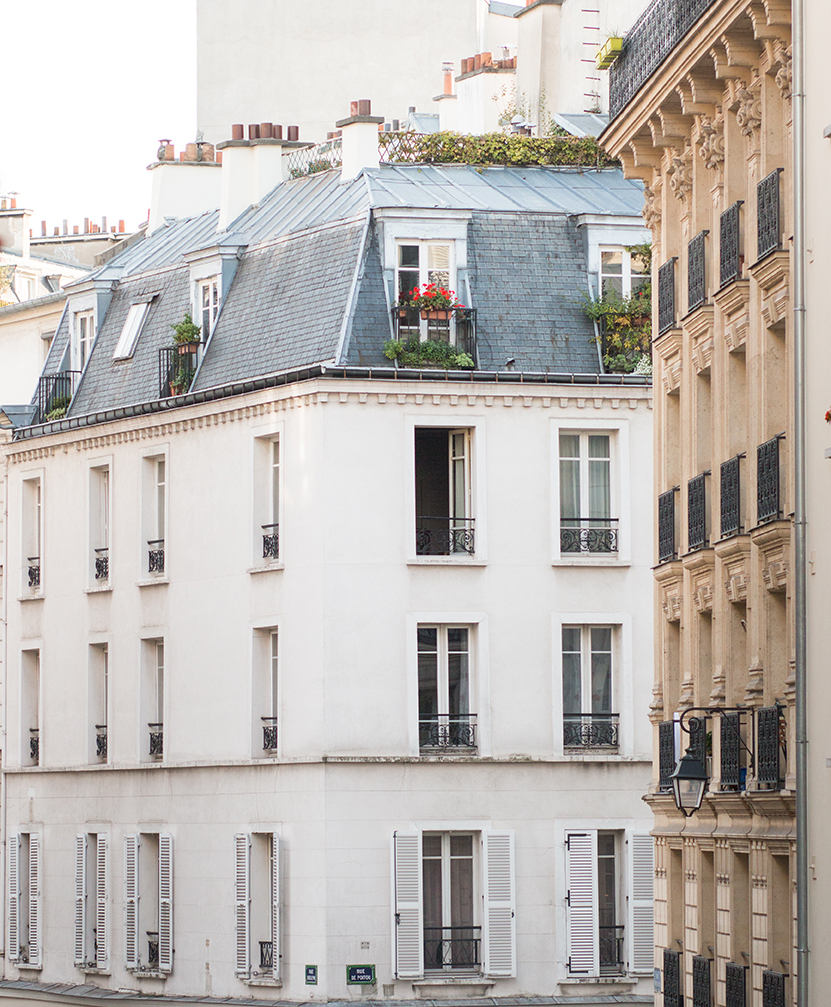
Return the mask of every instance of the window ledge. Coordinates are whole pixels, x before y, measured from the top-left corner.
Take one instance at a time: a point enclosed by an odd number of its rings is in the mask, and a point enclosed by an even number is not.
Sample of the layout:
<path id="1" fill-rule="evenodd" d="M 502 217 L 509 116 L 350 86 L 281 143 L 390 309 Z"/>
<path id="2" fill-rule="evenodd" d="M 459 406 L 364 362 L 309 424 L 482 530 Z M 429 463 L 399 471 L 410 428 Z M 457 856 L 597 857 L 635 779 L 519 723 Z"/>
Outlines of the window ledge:
<path id="1" fill-rule="evenodd" d="M 242 980 L 247 986 L 252 987 L 282 988 L 282 980 L 271 978 L 264 976 L 261 977 L 253 976 L 249 978 L 243 978 Z"/>
<path id="2" fill-rule="evenodd" d="M 247 573 L 251 575 L 281 571 L 286 567 L 283 561 L 277 561 L 276 562 L 249 567 Z"/>
<path id="3" fill-rule="evenodd" d="M 17 602 L 27 602 L 40 601 L 44 600 L 44 593 L 41 591 L 37 593 L 30 593 L 18 595 Z"/>
<path id="4" fill-rule="evenodd" d="M 127 969 L 128 973 L 133 976 L 140 979 L 148 978 L 157 979 L 167 979 L 171 973 L 148 969 L 140 968 L 138 969 Z"/>
<path id="5" fill-rule="evenodd" d="M 424 977 L 426 978 L 412 981 L 412 985 L 414 989 L 422 988 L 455 986 L 468 988 L 472 987 L 479 988 L 483 991 L 495 985 L 495 981 L 483 975 L 470 975 L 464 976 L 438 975 Z"/>
<path id="6" fill-rule="evenodd" d="M 617 976 L 581 977 L 572 977 L 558 980 L 558 985 L 563 986 L 576 986 L 595 985 L 636 986 L 640 980 L 636 977 L 625 974 Z"/>
<path id="7" fill-rule="evenodd" d="M 571 558 L 562 557 L 552 560 L 552 566 L 559 567 L 629 567 L 632 565 L 630 560 L 617 557 L 610 557 L 593 554 L 587 554 L 579 558 L 575 557 Z"/>
<path id="8" fill-rule="evenodd" d="M 165 575 L 161 576 L 157 576 L 140 579 L 136 583 L 139 588 L 160 585 L 166 585 L 170 583 L 169 576 Z"/>
<path id="9" fill-rule="evenodd" d="M 108 581 L 106 584 L 87 587 L 84 593 L 91 594 L 111 593 L 113 589 L 112 585 Z"/>
<path id="10" fill-rule="evenodd" d="M 487 561 L 483 558 L 479 556 L 463 558 L 464 557 L 432 555 L 430 556 L 423 556 L 409 557 L 407 561 L 407 566 L 441 566 L 464 567 L 474 567 L 479 568 L 487 566 Z"/>
<path id="11" fill-rule="evenodd" d="M 25 962 L 19 962 L 12 961 L 11 964 L 15 966 L 19 970 L 24 971 L 38 972 L 42 971 L 42 965 L 38 964 L 32 964 Z"/>
<path id="12" fill-rule="evenodd" d="M 112 972 L 108 969 L 100 968 L 90 964 L 91 965 L 76 966 L 84 975 L 88 975 L 111 976 Z"/>

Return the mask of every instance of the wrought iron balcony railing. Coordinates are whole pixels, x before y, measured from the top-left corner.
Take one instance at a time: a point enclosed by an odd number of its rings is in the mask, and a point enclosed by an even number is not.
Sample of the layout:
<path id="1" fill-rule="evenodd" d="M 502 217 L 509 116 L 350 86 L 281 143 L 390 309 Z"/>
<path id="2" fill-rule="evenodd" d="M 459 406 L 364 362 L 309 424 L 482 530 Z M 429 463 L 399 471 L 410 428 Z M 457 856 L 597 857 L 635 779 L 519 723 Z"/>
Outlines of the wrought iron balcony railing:
<path id="1" fill-rule="evenodd" d="M 741 453 L 723 462 L 720 467 L 720 534 L 723 539 L 742 533 L 741 512 L 741 459 L 746 456 Z"/>
<path id="2" fill-rule="evenodd" d="M 781 248 L 780 195 L 779 177 L 782 169 L 776 169 L 760 181 L 757 186 L 757 254 L 759 259 Z"/>
<path id="3" fill-rule="evenodd" d="M 611 118 L 616 117 L 666 58 L 680 40 L 716 0 L 654 0 L 636 22 L 625 37 L 621 54 L 610 67 L 609 81 Z"/>
<path id="4" fill-rule="evenodd" d="M 422 515 L 417 517 L 416 526 L 416 555 L 444 555 L 463 554 L 473 555 L 475 550 L 475 518 L 467 518 L 426 516 Z"/>
<path id="5" fill-rule="evenodd" d="M 425 926 L 423 930 L 424 952 L 424 970 L 466 969 L 470 970 L 481 966 L 481 926 Z"/>
<path id="6" fill-rule="evenodd" d="M 683 1007 L 683 999 L 681 981 L 681 971 L 680 952 L 664 948 L 663 955 L 663 1001 L 664 1007 Z"/>
<path id="7" fill-rule="evenodd" d="M 661 494 L 658 499 L 658 557 L 659 563 L 674 561 L 677 557 L 675 526 L 675 493 L 678 489 L 674 488 Z"/>
<path id="8" fill-rule="evenodd" d="M 36 399 L 36 410 L 32 423 L 41 423 L 47 421 L 48 414 L 54 411 L 66 410 L 69 406 L 74 395 L 81 371 L 66 370 L 55 374 L 39 377 Z"/>
<path id="9" fill-rule="evenodd" d="M 262 537 L 262 553 L 263 559 L 268 559 L 275 560 L 279 559 L 279 523 L 266 524 L 261 525 Z"/>
<path id="10" fill-rule="evenodd" d="M 149 733 L 149 756 L 161 758 L 163 755 L 164 744 L 163 746 L 164 730 L 162 721 L 154 723 L 148 723 Z"/>
<path id="11" fill-rule="evenodd" d="M 94 549 L 94 567 L 95 579 L 98 581 L 107 581 L 109 578 L 109 552 L 108 547 L 100 547 Z"/>
<path id="12" fill-rule="evenodd" d="M 102 760 L 107 760 L 108 744 L 108 733 L 106 724 L 95 724 L 96 740 L 96 757 Z"/>
<path id="13" fill-rule="evenodd" d="M 473 714 L 462 714 L 460 715 L 440 715 L 419 719 L 419 744 L 421 750 L 435 749 L 444 751 L 449 750 L 471 750 L 476 748 L 476 728 L 477 716 Z"/>
<path id="14" fill-rule="evenodd" d="M 601 975 L 619 975 L 625 971 L 623 954 L 624 940 L 624 925 L 598 925 L 599 945 L 599 963 Z"/>
<path id="15" fill-rule="evenodd" d="M 764 970 L 762 974 L 762 1007 L 785 1007 L 786 1003 L 785 990 L 785 974 L 769 970 Z"/>
<path id="16" fill-rule="evenodd" d="M 658 269 L 658 335 L 662 334 L 676 325 L 675 274 L 675 268 L 676 258 L 672 257 Z"/>
<path id="17" fill-rule="evenodd" d="M 148 967 L 158 967 L 159 963 L 159 936 L 158 932 L 146 931 L 148 954 Z"/>
<path id="18" fill-rule="evenodd" d="M 659 736 L 659 790 L 663 792 L 672 790 L 671 776 L 675 769 L 677 761 L 676 757 L 675 736 L 676 730 L 674 721 L 665 721 L 658 724 Z"/>
<path id="19" fill-rule="evenodd" d="M 693 1007 L 712 1007 L 711 970 L 711 964 L 710 959 L 696 954 L 692 960 Z"/>
<path id="20" fill-rule="evenodd" d="M 723 287 L 739 277 L 741 273 L 742 257 L 741 226 L 741 208 L 743 201 L 739 200 L 726 209 L 720 216 L 720 286 Z"/>
<path id="21" fill-rule="evenodd" d="M 261 717 L 263 736 L 263 750 L 271 752 L 277 750 L 278 736 L 278 725 L 276 717 L 266 716 Z"/>
<path id="22" fill-rule="evenodd" d="M 259 967 L 261 972 L 266 971 L 271 971 L 273 968 L 273 943 L 271 940 L 261 941 L 259 942 Z"/>
<path id="23" fill-rule="evenodd" d="M 691 312 L 706 302 L 706 240 L 709 230 L 703 230 L 688 242 L 688 312 Z"/>
<path id="24" fill-rule="evenodd" d="M 392 315 L 395 338 L 403 341 L 427 339 L 433 341 L 448 343 L 461 352 L 468 353 L 476 363 L 476 310 L 471 308 L 443 309 L 436 309 L 428 311 L 405 305 L 392 307 Z"/>
<path id="25" fill-rule="evenodd" d="M 41 568 L 39 555 L 32 557 L 27 557 L 27 573 L 28 587 L 33 590 L 38 589 L 41 583 Z"/>
<path id="26" fill-rule="evenodd" d="M 561 554 L 585 553 L 590 554 L 610 554 L 618 552 L 619 518 L 597 518 L 563 517 L 560 520 L 560 548 Z"/>
<path id="27" fill-rule="evenodd" d="M 726 969 L 725 1007 L 747 1007 L 746 977 L 747 967 L 733 962 L 727 962 Z"/>
<path id="28" fill-rule="evenodd" d="M 152 574 L 160 574 L 165 572 L 165 539 L 158 539 L 156 540 L 148 540 L 148 572 Z"/>
<path id="29" fill-rule="evenodd" d="M 780 434 L 758 446 L 757 451 L 757 523 L 761 524 L 781 518 L 779 441 L 785 435 Z"/>
<path id="30" fill-rule="evenodd" d="M 165 398 L 186 393 L 190 388 L 197 368 L 200 343 L 163 347 L 158 350 L 158 363 L 159 397 Z"/>
<path id="31" fill-rule="evenodd" d="M 688 481 L 688 548 L 690 552 L 704 548 L 708 546 L 707 525 L 707 505 L 706 478 L 709 472 L 703 472 Z"/>
<path id="32" fill-rule="evenodd" d="M 30 758 L 34 764 L 38 764 L 40 751 L 39 740 L 39 728 L 29 728 L 29 748 Z"/>
<path id="33" fill-rule="evenodd" d="M 746 785 L 746 768 L 744 764 L 744 754 L 745 750 L 742 733 L 742 712 L 730 712 L 721 714 L 720 721 L 720 785 L 722 790 L 730 790 L 735 791 L 744 790 Z"/>
<path id="34" fill-rule="evenodd" d="M 786 722 L 782 714 L 782 708 L 778 705 L 757 710 L 757 786 L 766 789 L 781 789 L 784 785 L 782 767 L 787 760 Z"/>
<path id="35" fill-rule="evenodd" d="M 618 748 L 619 714 L 607 713 L 563 713 L 563 743 L 565 748 L 587 749 L 594 748 Z"/>

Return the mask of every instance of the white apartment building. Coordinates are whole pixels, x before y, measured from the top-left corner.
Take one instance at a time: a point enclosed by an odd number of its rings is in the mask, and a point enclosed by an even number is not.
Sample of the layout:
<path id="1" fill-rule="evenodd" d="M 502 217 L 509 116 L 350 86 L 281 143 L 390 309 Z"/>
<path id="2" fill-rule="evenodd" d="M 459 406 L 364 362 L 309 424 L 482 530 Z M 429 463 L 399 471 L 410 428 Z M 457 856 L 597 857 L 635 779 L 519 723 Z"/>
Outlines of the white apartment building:
<path id="1" fill-rule="evenodd" d="M 594 331 L 580 304 L 602 255 L 642 240 L 640 187 L 612 169 L 383 165 L 355 169 L 354 135 L 378 126 L 359 115 L 344 123 L 344 167 L 282 182 L 284 146 L 271 139 L 225 143 L 221 209 L 163 223 L 69 290 L 68 304 L 27 414 L 0 435 L 6 526 L 2 539 L 5 902 L 3 997 L 40 1003 L 87 1002 L 117 989 L 124 1001 L 229 998 L 236 1002 L 562 997 L 579 1004 L 651 1002 L 653 948 L 651 816 L 641 800 L 650 776 L 652 424 L 650 379 L 603 373 Z M 442 344 L 471 356 L 474 367 L 392 364 L 383 347 L 396 336 L 415 348 Z M 398 306 L 398 293 L 429 282 L 450 286 L 463 304 L 446 321 Z M 188 311 L 202 330 L 198 346 L 173 347 L 170 330 Z M 216 170 L 206 163 L 157 169 L 181 185 L 185 172 Z M 267 191 L 250 187 L 276 151 Z"/>

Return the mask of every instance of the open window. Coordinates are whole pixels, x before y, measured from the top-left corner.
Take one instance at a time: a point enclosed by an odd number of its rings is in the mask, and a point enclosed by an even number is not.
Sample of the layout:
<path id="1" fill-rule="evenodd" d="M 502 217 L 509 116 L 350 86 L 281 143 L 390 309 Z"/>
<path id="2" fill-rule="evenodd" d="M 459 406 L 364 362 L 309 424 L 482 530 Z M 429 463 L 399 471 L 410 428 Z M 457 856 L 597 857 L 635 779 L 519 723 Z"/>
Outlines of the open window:
<path id="1" fill-rule="evenodd" d="M 140 727 L 141 745 L 141 757 L 143 761 L 157 761 L 162 759 L 164 754 L 165 706 L 165 642 L 161 639 L 142 640 L 141 719 Z"/>
<path id="2" fill-rule="evenodd" d="M 600 296 L 612 299 L 624 300 L 641 291 L 649 281 L 650 277 L 645 260 L 632 249 L 622 246 L 600 247 Z"/>
<path id="3" fill-rule="evenodd" d="M 94 763 L 106 763 L 108 759 L 108 743 L 109 657 L 109 648 L 107 643 L 90 645 L 89 650 L 89 683 L 88 687 L 89 707 L 89 762 Z"/>
<path id="4" fill-rule="evenodd" d="M 415 477 L 416 551 L 417 555 L 472 556 L 475 552 L 475 519 L 472 512 L 472 483 L 471 462 L 472 430 L 464 428 L 419 427 L 415 431 Z"/>
<path id="5" fill-rule="evenodd" d="M 110 524 L 111 520 L 110 499 L 110 466 L 106 464 L 92 467 L 90 471 L 89 500 L 90 553 L 89 562 L 90 584 L 102 587 L 109 585 L 110 573 Z"/>
<path id="6" fill-rule="evenodd" d="M 74 951 L 74 964 L 82 970 L 106 970 L 109 966 L 108 890 L 109 876 L 109 836 L 104 833 L 81 833 L 76 836 L 75 857 Z"/>
<path id="7" fill-rule="evenodd" d="M 574 751 L 598 749 L 617 749 L 619 741 L 619 715 L 615 710 L 614 655 L 615 634 L 613 626 L 591 625 L 563 625 L 561 634 L 562 650 L 563 747 Z"/>
<path id="8" fill-rule="evenodd" d="M 281 501 L 282 492 L 281 473 L 281 439 L 277 433 L 254 438 L 254 494 L 253 567 L 267 567 L 278 564 L 281 556 L 280 545 Z"/>
<path id="9" fill-rule="evenodd" d="M 21 591 L 24 596 L 36 596 L 42 593 L 43 581 L 43 478 L 39 475 L 25 478 L 22 483 L 22 494 L 21 505 L 22 525 L 21 529 L 22 539 Z"/>
<path id="10" fill-rule="evenodd" d="M 173 971 L 173 837 L 164 833 L 142 833 L 125 835 L 124 860 L 124 919 L 125 965 L 128 971 L 166 974 Z"/>
<path id="11" fill-rule="evenodd" d="M 214 276 L 197 282 L 197 303 L 194 317 L 200 319 L 198 323 L 201 327 L 201 339 L 203 344 L 206 342 L 211 332 L 219 310 L 219 276 Z"/>
<path id="12" fill-rule="evenodd" d="M 459 626 L 419 625 L 417 631 L 418 650 L 419 746 L 422 753 L 458 753 L 469 754 L 477 750 L 476 715 L 473 711 L 472 692 L 471 644 L 472 626 Z"/>
<path id="13" fill-rule="evenodd" d="M 83 372 L 94 344 L 95 332 L 94 312 L 90 310 L 76 312 L 72 315 L 71 334 L 71 369 L 77 372 Z"/>
<path id="14" fill-rule="evenodd" d="M 113 360 L 129 359 L 133 356 L 137 342 L 147 316 L 148 310 L 151 302 L 147 300 L 132 303 L 129 309 L 113 354 Z"/>
<path id="15" fill-rule="evenodd" d="M 235 972 L 241 979 L 280 979 L 280 889 L 280 836 L 276 833 L 258 833 L 239 833 L 235 837 L 235 904 L 236 938 Z"/>

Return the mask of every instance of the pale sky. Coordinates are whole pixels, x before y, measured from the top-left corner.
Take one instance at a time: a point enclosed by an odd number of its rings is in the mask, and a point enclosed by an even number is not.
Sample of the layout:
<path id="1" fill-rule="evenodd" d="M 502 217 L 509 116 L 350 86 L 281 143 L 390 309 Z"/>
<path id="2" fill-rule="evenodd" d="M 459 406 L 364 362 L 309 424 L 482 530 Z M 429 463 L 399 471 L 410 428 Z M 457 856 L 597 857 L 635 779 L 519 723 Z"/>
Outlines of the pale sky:
<path id="1" fill-rule="evenodd" d="M 1 65 L 5 96 L 0 134 L 0 193 L 18 192 L 18 205 L 34 210 L 30 223 L 36 235 L 44 218 L 49 232 L 64 219 L 80 225 L 87 216 L 97 223 L 106 214 L 109 225 L 124 217 L 128 231 L 145 219 L 150 201 L 150 173 L 144 169 L 155 159 L 159 138 L 171 138 L 177 152 L 196 136 L 196 0 L 24 0 L 3 5 Z"/>

